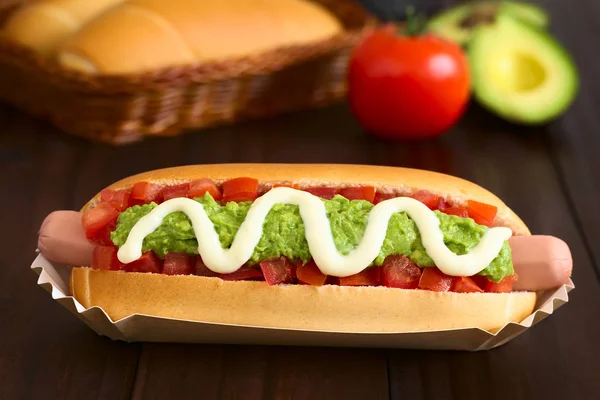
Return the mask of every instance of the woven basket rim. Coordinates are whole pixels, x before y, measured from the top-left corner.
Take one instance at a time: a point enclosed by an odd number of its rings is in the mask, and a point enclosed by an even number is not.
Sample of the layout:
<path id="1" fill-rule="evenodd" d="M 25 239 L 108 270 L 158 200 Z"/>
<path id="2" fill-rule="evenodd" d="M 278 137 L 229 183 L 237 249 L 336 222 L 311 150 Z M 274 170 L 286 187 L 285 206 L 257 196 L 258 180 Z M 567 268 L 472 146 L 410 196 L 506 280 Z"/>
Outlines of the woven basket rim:
<path id="1" fill-rule="evenodd" d="M 369 12 L 356 0 L 338 0 L 346 6 L 354 8 L 354 12 L 362 14 L 365 21 L 355 29 L 344 29 L 341 33 L 322 41 L 296 45 L 283 46 L 252 55 L 208 62 L 202 62 L 180 66 L 171 66 L 140 73 L 117 75 L 91 75 L 65 68 L 41 55 L 35 51 L 12 41 L 0 35 L 0 61 L 15 64 L 32 72 L 43 75 L 47 81 L 79 91 L 99 91 L 110 93 L 127 93 L 144 89 L 151 90 L 186 86 L 192 83 L 206 83 L 254 75 L 267 74 L 298 63 L 349 49 L 359 41 L 366 31 L 378 24 L 379 21 L 375 15 Z M 14 3 L 8 7 L 0 8 L 0 13 L 15 8 Z"/>

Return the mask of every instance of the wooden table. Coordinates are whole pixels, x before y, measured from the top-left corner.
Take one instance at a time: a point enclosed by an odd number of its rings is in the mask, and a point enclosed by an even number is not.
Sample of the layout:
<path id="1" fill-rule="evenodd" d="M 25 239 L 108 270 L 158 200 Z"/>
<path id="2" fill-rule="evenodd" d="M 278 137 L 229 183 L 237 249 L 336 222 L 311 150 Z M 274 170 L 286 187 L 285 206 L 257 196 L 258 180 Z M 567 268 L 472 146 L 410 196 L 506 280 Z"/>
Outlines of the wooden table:
<path id="1" fill-rule="evenodd" d="M 555 30 L 575 55 L 583 78 L 577 102 L 565 116 L 546 127 L 526 129 L 506 124 L 474 105 L 459 125 L 441 139 L 420 143 L 381 143 L 365 135 L 343 105 L 195 133 L 176 138 L 151 140 L 118 149 L 69 137 L 9 107 L 0 105 L 1 223 L 0 250 L 0 399 L 17 399 L 236 398 L 253 399 L 292 398 L 439 399 L 597 398 L 600 388 L 600 206 L 600 187 L 597 176 L 600 171 L 600 121 L 597 109 L 600 100 L 599 61 L 589 39 L 600 32 L 593 15 L 600 16 L 600 4 L 579 1 L 577 7 L 560 1 L 550 2 Z M 308 162 L 363 163 L 423 168 L 465 177 L 499 194 L 526 222 L 534 233 L 559 236 L 569 243 L 576 264 L 573 279 L 576 285 L 566 306 L 507 345 L 488 352 L 413 351 L 377 349 L 311 348 L 225 345 L 133 344 L 114 342 L 95 334 L 36 285 L 36 276 L 29 268 L 35 252 L 37 230 L 44 217 L 55 209 L 77 209 L 99 189 L 120 178 L 146 170 L 182 164 L 221 162 Z"/>

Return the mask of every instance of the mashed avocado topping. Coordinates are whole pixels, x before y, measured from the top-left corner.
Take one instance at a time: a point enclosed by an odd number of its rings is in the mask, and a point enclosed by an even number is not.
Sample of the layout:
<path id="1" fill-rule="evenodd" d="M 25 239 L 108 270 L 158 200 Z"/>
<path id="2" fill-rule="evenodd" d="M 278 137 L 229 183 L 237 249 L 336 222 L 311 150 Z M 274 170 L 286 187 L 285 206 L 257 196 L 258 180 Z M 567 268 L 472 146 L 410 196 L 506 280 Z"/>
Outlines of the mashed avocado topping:
<path id="1" fill-rule="evenodd" d="M 248 263 L 253 264 L 274 257 L 284 256 L 292 260 L 301 260 L 306 263 L 311 257 L 304 232 L 304 226 L 298 207 L 294 205 L 276 204 L 268 214 L 263 225 L 263 234 Z M 335 244 L 340 254 L 347 254 L 359 244 L 364 234 L 370 210 L 374 207 L 370 202 L 362 200 L 349 200 L 337 194 L 332 200 L 323 200 L 331 226 Z M 421 268 L 435 265 L 422 246 L 420 235 L 415 223 L 404 211 L 393 215 L 389 222 L 384 243 L 378 256 L 372 263 L 372 266 L 380 266 L 388 255 L 405 255 Z M 143 251 L 154 251 L 161 259 L 167 252 L 181 252 L 189 254 L 197 254 L 197 241 L 189 218 L 183 212 L 175 212 L 166 216 L 161 225 L 143 240 Z M 229 248 L 251 205 L 251 202 L 219 204 L 208 193 L 194 200 L 202 204 L 208 216 L 214 224 L 223 248 Z M 477 224 L 471 219 L 445 214 L 438 211 L 434 211 L 440 222 L 445 244 L 456 254 L 466 254 L 477 245 L 488 228 Z M 155 202 L 144 205 L 130 207 L 119 215 L 117 227 L 110 235 L 114 244 L 120 247 L 124 244 L 130 231 L 139 219 L 156 207 Z M 480 273 L 492 281 L 497 282 L 514 273 L 509 244 L 505 242 L 498 256 Z"/>

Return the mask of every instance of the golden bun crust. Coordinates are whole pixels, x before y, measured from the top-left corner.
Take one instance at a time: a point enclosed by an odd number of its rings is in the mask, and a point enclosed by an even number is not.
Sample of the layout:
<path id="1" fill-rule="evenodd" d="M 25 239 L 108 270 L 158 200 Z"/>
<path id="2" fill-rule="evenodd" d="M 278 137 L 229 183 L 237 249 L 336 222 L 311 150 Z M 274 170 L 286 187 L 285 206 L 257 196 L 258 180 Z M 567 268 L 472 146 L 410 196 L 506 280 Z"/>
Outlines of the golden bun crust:
<path id="1" fill-rule="evenodd" d="M 100 306 L 114 321 L 136 314 L 207 322 L 294 329 L 347 332 L 406 332 L 468 328 L 479 328 L 494 333 L 509 322 L 519 323 L 533 311 L 536 300 L 536 292 L 490 293 L 442 293 L 420 290 L 408 290 L 379 287 L 369 287 L 285 285 L 269 286 L 266 282 L 246 281 L 224 281 L 218 278 L 188 275 L 168 276 L 156 274 L 93 270 L 79 267 L 73 269 L 70 282 L 72 295 L 86 308 Z"/>
<path id="2" fill-rule="evenodd" d="M 20 9 L 13 14 L 4 27 L 2 33 L 5 36 L 46 56 L 53 55 L 57 48 L 68 38 L 77 32 L 83 25 L 114 5 L 124 2 L 124 0 L 41 0 L 30 4 Z"/>
<path id="3" fill-rule="evenodd" d="M 489 191 L 474 183 L 454 176 L 423 170 L 395 167 L 364 165 L 334 164 L 207 164 L 175 167 L 145 172 L 121 180 L 108 187 L 112 189 L 128 189 L 135 183 L 141 181 L 151 181 L 163 184 L 175 184 L 202 178 L 211 178 L 217 182 L 237 177 L 244 176 L 256 178 L 266 187 L 274 183 L 292 182 L 297 183 L 303 188 L 324 185 L 339 187 L 366 185 L 375 186 L 378 191 L 394 193 L 400 195 L 408 194 L 424 189 L 441 196 L 455 204 L 463 205 L 470 199 L 494 205 L 499 208 L 495 225 L 511 227 L 514 235 L 531 235 L 530 231 L 523 221 L 498 197 Z M 83 211 L 95 205 L 99 198 L 99 193 L 83 207 Z"/>
<path id="4" fill-rule="evenodd" d="M 59 62 L 65 67 L 82 70 L 88 73 L 123 74 L 140 72 L 163 67 L 228 59 L 256 54 L 283 46 L 298 45 L 329 39 L 343 30 L 341 23 L 328 10 L 316 3 L 304 0 L 130 0 L 112 9 L 108 13 L 86 25 L 69 39 L 60 49 L 57 55 Z"/>

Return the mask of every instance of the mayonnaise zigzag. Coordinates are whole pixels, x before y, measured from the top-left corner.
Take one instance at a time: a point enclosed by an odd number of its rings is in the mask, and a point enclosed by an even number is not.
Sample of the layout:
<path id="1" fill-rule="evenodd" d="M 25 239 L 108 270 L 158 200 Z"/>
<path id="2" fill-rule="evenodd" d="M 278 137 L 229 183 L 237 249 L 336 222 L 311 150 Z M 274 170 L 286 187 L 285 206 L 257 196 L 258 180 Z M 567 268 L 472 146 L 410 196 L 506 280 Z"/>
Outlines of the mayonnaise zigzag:
<path id="1" fill-rule="evenodd" d="M 323 200 L 307 192 L 285 187 L 278 187 L 261 196 L 253 203 L 230 248 L 223 249 L 213 225 L 201 204 L 188 198 L 175 198 L 161 204 L 139 220 L 131 230 L 124 245 L 118 251 L 119 261 L 129 263 L 141 257 L 144 238 L 158 228 L 168 214 L 179 211 L 183 212 L 190 218 L 198 243 L 198 251 L 207 267 L 216 273 L 233 273 L 249 260 L 262 235 L 263 222 L 273 206 L 278 203 L 298 205 L 305 228 L 305 233 L 310 252 L 316 264 L 323 273 L 331 276 L 344 277 L 356 274 L 367 268 L 377 256 L 383 244 L 389 220 L 394 213 L 406 212 L 418 227 L 424 248 L 435 264 L 443 273 L 453 276 L 473 276 L 490 264 L 500 251 L 505 241 L 512 236 L 512 231 L 505 227 L 495 227 L 488 230 L 475 248 L 465 255 L 454 254 L 445 244 L 439 220 L 433 211 L 417 200 L 406 197 L 393 198 L 381 202 L 374 206 L 369 215 L 367 227 L 359 245 L 347 255 L 340 254 L 336 248 Z"/>

